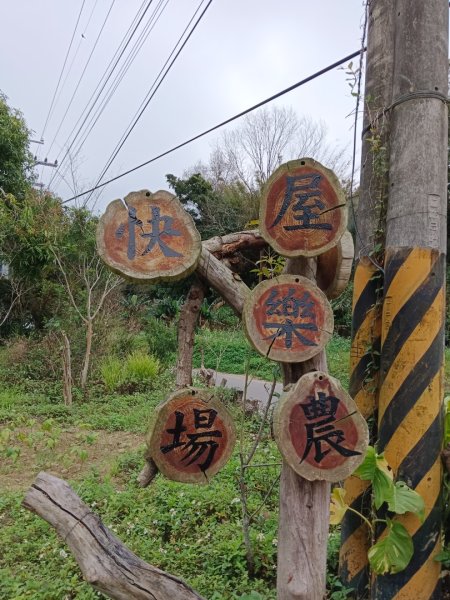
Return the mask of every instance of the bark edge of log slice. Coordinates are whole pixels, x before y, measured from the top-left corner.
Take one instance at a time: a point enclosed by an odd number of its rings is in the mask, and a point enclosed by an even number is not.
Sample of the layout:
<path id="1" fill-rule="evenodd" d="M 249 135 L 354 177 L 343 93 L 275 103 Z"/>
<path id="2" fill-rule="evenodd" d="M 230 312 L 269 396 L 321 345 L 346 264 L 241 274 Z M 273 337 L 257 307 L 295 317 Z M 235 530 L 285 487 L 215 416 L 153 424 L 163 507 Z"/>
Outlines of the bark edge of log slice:
<path id="1" fill-rule="evenodd" d="M 348 217 L 345 194 L 335 173 L 312 158 L 305 157 L 284 163 L 278 167 L 265 184 L 260 203 L 259 229 L 262 236 L 278 254 L 291 258 L 300 256 L 309 257 L 318 256 L 336 245 L 346 230 Z M 308 200 L 318 198 L 315 204 L 310 202 L 298 208 L 294 208 L 300 188 L 305 191 L 308 184 L 290 190 L 291 197 L 286 204 L 288 183 L 287 178 L 303 177 L 307 175 L 319 177 L 320 184 L 313 182 L 310 189 L 318 192 L 314 195 L 310 193 Z M 297 210 L 301 215 L 291 215 Z M 309 209 L 307 215 L 304 206 Z"/>
<path id="2" fill-rule="evenodd" d="M 207 484 L 212 477 L 220 471 L 232 455 L 236 439 L 236 433 L 233 419 L 227 408 L 215 396 L 213 391 L 184 388 L 175 392 L 155 408 L 146 438 L 147 443 L 146 460 L 152 459 L 161 473 L 170 480 L 185 483 Z M 205 467 L 205 463 L 212 455 L 212 463 Z M 201 453 L 200 444 L 205 444 Z M 200 434 L 198 438 L 193 437 Z M 197 415 L 193 414 L 197 410 Z"/>
<path id="3" fill-rule="evenodd" d="M 354 401 L 348 394 L 337 379 L 324 372 L 316 371 L 303 375 L 293 387 L 280 398 L 273 415 L 273 432 L 275 440 L 282 456 L 294 471 L 309 481 L 321 480 L 333 483 L 344 479 L 351 475 L 364 459 L 369 440 L 369 433 L 367 423 L 359 411 Z M 358 453 L 350 456 L 344 456 L 329 444 L 324 437 L 325 427 L 334 424 L 342 434 L 342 440 L 335 436 L 330 440 L 345 450 Z M 311 444 L 308 451 L 308 439 L 312 432 L 312 437 L 322 437 L 323 445 L 319 441 L 319 448 L 324 455 L 319 462 L 323 462 L 322 466 L 315 460 L 317 447 L 315 442 Z M 317 427 L 317 423 L 333 415 L 333 419 Z M 310 433 L 306 434 L 301 428 L 310 422 Z M 340 401 L 333 406 L 331 397 Z M 326 393 L 326 399 L 319 396 L 319 392 Z"/>
<path id="4" fill-rule="evenodd" d="M 245 297 L 242 318 L 245 332 L 247 337 L 256 350 L 262 355 L 272 360 L 287 363 L 293 363 L 302 362 L 311 358 L 320 353 L 324 348 L 332 336 L 334 325 L 334 318 L 332 308 L 325 294 L 313 283 L 305 277 L 298 275 L 282 275 L 261 282 Z M 296 300 L 308 304 L 308 299 L 312 298 L 314 312 L 313 316 L 301 316 L 306 312 L 310 312 L 311 308 L 299 306 L 295 308 L 290 304 L 286 312 L 294 314 L 282 315 L 273 314 L 269 317 L 273 320 L 268 322 L 267 306 L 272 307 L 274 300 L 271 296 L 271 289 L 278 288 L 281 293 L 288 293 L 292 288 L 299 296 Z M 286 331 L 286 325 L 288 318 L 293 322 Z M 307 340 L 304 344 L 294 331 Z M 301 327 L 306 324 L 305 329 Z"/>
<path id="5" fill-rule="evenodd" d="M 98 254 L 110 269 L 126 279 L 136 283 L 173 281 L 185 278 L 195 270 L 198 264 L 202 248 L 201 237 L 190 214 L 185 210 L 177 197 L 163 189 L 153 193 L 147 190 L 128 193 L 123 202 L 119 199 L 113 201 L 108 205 L 104 214 L 100 218 L 97 228 L 96 237 Z"/>

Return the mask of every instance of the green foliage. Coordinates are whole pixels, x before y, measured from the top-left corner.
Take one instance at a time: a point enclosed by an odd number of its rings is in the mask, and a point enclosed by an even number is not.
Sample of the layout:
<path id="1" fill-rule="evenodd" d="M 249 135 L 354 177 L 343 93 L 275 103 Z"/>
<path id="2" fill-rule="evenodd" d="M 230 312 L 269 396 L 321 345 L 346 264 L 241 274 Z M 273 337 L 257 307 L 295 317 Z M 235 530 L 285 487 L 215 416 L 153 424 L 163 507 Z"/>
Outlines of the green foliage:
<path id="1" fill-rule="evenodd" d="M 28 149 L 30 132 L 20 112 L 8 106 L 6 96 L 0 92 L 0 186 L 6 194 L 12 194 L 21 198 L 30 187 L 33 179 L 32 173 L 32 169 L 34 161 L 32 156 Z"/>
<path id="2" fill-rule="evenodd" d="M 100 371 L 103 382 L 108 392 L 116 391 L 123 382 L 123 361 L 116 357 L 109 356 L 104 359 L 100 367 Z"/>
<path id="3" fill-rule="evenodd" d="M 213 187 L 212 183 L 206 179 L 199 173 L 195 173 L 184 179 L 179 178 L 171 174 L 166 175 L 167 182 L 180 200 L 187 211 L 194 219 L 203 239 L 207 239 L 216 235 L 221 235 L 243 229 L 246 223 L 255 216 L 254 211 L 254 204 L 251 200 L 251 195 L 246 191 L 242 183 L 236 182 L 229 184 L 224 183 L 219 187 Z"/>
<path id="4" fill-rule="evenodd" d="M 123 359 L 113 356 L 109 356 L 104 359 L 100 367 L 100 371 L 103 382 L 108 392 L 116 391 L 119 389 L 126 389 L 131 390 L 137 388 L 147 387 L 152 385 L 160 369 L 160 364 L 157 358 L 140 350 L 136 350 Z"/>
<path id="5" fill-rule="evenodd" d="M 383 454 L 378 455 L 374 447 L 368 446 L 365 458 L 363 462 L 354 473 L 358 477 L 363 480 L 367 480 L 372 482 L 374 497 L 374 504 L 377 511 L 384 502 L 390 498 L 393 492 L 393 477 L 392 472 L 387 463 Z"/>
<path id="6" fill-rule="evenodd" d="M 423 521 L 425 507 L 424 502 L 419 494 L 400 481 L 394 482 L 392 472 L 382 454 L 377 454 L 375 449 L 369 445 L 364 461 L 353 474 L 366 481 L 371 481 L 374 498 L 374 504 L 377 511 L 385 502 L 390 512 L 395 514 L 414 513 Z M 373 571 L 378 574 L 395 573 L 404 570 L 411 560 L 413 553 L 413 544 L 411 536 L 404 526 L 397 521 L 389 519 L 376 519 L 376 521 L 385 523 L 387 532 L 368 550 L 368 558 Z M 358 514 L 367 524 L 373 532 L 373 526 L 366 518 L 353 508 L 346 504 L 345 500 L 346 490 L 342 488 L 333 488 L 330 511 L 332 525 L 340 523 L 346 511 L 350 510 Z"/>
<path id="7" fill-rule="evenodd" d="M 124 365 L 124 382 L 136 383 L 141 384 L 150 382 L 156 378 L 160 368 L 160 363 L 156 358 L 148 354 L 145 354 L 139 351 L 135 351 L 126 358 Z"/>
<path id="8" fill-rule="evenodd" d="M 381 575 L 386 573 L 395 574 L 405 569 L 412 558 L 414 549 L 412 539 L 405 527 L 399 522 L 388 519 L 386 521 L 387 531 L 387 535 L 381 539 L 369 549 L 368 554 L 369 562 L 374 572 Z"/>
<path id="9" fill-rule="evenodd" d="M 339 297 L 331 301 L 334 317 L 334 332 L 340 336 L 349 337 L 351 333 L 352 321 L 352 308 L 353 286 L 353 281 L 352 279 L 345 289 Z"/>
<path id="10" fill-rule="evenodd" d="M 269 247 L 267 251 L 265 251 L 261 259 L 256 262 L 257 267 L 250 272 L 256 273 L 259 281 L 266 279 L 271 279 L 282 274 L 285 265 L 286 259 L 278 254 Z"/>

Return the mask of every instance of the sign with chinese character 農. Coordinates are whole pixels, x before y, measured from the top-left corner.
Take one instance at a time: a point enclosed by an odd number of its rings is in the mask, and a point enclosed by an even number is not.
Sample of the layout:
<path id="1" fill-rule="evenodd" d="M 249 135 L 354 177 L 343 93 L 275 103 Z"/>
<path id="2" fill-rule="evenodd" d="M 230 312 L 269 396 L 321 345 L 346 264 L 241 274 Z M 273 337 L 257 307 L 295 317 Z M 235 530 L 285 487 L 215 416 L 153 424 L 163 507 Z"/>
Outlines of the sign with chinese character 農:
<path id="1" fill-rule="evenodd" d="M 258 352 L 272 360 L 283 362 L 301 362 L 318 354 L 329 340 L 333 331 L 333 312 L 325 295 L 310 281 L 304 277 L 291 275 L 283 275 L 261 282 L 247 297 L 244 304 L 243 319 L 246 335 Z"/>
<path id="2" fill-rule="evenodd" d="M 174 481 L 190 483 L 205 483 L 223 467 L 231 456 L 236 439 L 235 430 L 232 417 L 223 404 L 213 398 L 211 393 L 204 390 L 183 389 L 177 392 L 156 408 L 148 437 L 148 453 L 164 476 Z"/>
<path id="3" fill-rule="evenodd" d="M 310 257 L 319 255 L 336 245 L 346 229 L 347 217 L 344 194 L 339 182 L 334 173 L 313 159 L 305 158 L 282 164 L 269 179 L 264 189 L 260 207 L 260 233 L 276 252 L 283 256 L 290 257 L 303 256 Z"/>
<path id="4" fill-rule="evenodd" d="M 155 282 L 184 278 L 195 270 L 201 251 L 201 238 L 190 215 L 185 211 L 176 196 L 164 191 L 154 193 L 145 190 L 138 192 L 133 192 L 127 195 L 123 203 L 118 199 L 109 204 L 104 215 L 100 219 L 97 231 L 97 246 L 99 255 L 112 270 L 126 278 L 138 282 L 151 281 Z"/>
<path id="5" fill-rule="evenodd" d="M 275 440 L 284 458 L 294 471 L 308 480 L 323 480 L 334 482 L 347 478 L 363 461 L 368 443 L 368 427 L 352 398 L 344 390 L 338 380 L 323 372 L 316 371 L 304 375 L 286 395 L 281 398 L 274 412 L 273 425 Z"/>

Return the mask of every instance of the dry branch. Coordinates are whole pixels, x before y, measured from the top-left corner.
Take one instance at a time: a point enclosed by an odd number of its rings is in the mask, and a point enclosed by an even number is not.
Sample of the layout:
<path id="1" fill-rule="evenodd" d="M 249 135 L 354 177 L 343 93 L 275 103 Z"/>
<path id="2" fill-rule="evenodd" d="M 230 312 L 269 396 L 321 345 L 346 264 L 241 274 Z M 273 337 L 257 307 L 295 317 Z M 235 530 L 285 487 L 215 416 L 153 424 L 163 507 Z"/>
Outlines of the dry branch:
<path id="1" fill-rule="evenodd" d="M 55 528 L 58 534 L 68 545 L 78 563 L 86 581 L 98 590 L 112 598 L 120 600 L 202 600 L 201 596 L 181 580 L 146 563 L 129 550 L 80 499 L 66 482 L 47 473 L 41 472 L 28 491 L 23 502 L 24 507 L 34 512 Z"/>

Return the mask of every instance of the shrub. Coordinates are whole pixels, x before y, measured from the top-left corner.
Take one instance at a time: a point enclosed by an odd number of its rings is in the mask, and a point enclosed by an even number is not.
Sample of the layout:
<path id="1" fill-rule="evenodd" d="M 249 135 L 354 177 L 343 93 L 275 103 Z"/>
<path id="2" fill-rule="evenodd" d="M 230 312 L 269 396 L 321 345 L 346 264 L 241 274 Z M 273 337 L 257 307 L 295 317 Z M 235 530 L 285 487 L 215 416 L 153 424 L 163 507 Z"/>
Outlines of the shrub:
<path id="1" fill-rule="evenodd" d="M 107 357 L 102 363 L 100 367 L 100 371 L 103 383 L 108 391 L 110 392 L 115 390 L 122 384 L 124 377 L 123 361 L 115 357 Z"/>
<path id="2" fill-rule="evenodd" d="M 147 383 L 155 379 L 160 369 L 160 364 L 158 359 L 151 355 L 139 351 L 135 351 L 127 357 L 123 367 L 124 371 L 124 383 Z"/>
<path id="3" fill-rule="evenodd" d="M 168 363 L 173 357 L 173 356 L 177 351 L 177 331 L 175 326 L 171 324 L 167 324 L 163 321 L 153 317 L 147 319 L 145 330 L 149 351 L 153 355 L 157 357 L 161 362 Z"/>

